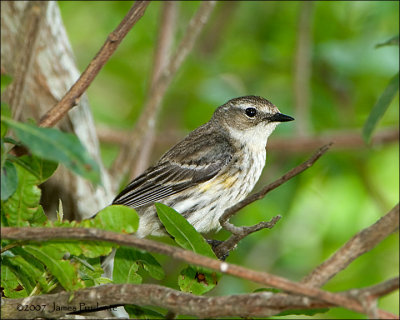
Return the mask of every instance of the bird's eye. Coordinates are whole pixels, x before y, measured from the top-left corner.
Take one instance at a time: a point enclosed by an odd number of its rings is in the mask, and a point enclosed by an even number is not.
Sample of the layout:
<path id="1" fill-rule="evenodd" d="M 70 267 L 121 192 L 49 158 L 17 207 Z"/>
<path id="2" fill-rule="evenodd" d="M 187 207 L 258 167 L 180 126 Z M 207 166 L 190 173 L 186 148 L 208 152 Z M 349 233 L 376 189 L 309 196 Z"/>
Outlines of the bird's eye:
<path id="1" fill-rule="evenodd" d="M 256 116 L 257 112 L 258 111 L 254 108 L 250 107 L 251 108 L 247 108 L 245 111 L 245 112 L 247 116 L 252 118 Z"/>

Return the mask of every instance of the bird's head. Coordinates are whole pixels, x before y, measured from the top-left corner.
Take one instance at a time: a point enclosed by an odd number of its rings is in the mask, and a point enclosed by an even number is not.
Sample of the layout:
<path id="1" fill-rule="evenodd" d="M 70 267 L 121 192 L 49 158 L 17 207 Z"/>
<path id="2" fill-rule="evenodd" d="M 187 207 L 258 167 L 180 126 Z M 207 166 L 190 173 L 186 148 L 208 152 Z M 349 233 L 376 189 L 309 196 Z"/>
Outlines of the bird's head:
<path id="1" fill-rule="evenodd" d="M 213 116 L 213 120 L 226 129 L 228 129 L 232 136 L 240 140 L 245 139 L 249 140 L 254 140 L 266 142 L 268 137 L 280 122 L 285 122 L 295 120 L 292 117 L 282 114 L 275 105 L 266 99 L 256 96 L 245 96 L 232 99 L 227 102 L 216 110 Z"/>

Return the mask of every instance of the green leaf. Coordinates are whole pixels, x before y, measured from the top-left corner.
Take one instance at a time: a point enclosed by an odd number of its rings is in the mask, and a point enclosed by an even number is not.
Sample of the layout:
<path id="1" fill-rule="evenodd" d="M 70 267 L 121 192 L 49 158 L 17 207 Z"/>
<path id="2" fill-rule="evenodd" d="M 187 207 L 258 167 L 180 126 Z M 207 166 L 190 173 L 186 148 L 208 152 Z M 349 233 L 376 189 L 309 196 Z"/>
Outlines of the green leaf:
<path id="1" fill-rule="evenodd" d="M 77 257 L 73 256 L 71 260 L 77 260 L 80 264 L 78 272 L 81 279 L 84 280 L 86 287 L 98 285 L 104 283 L 103 279 L 106 279 L 101 277 L 104 272 L 101 267 L 100 258 L 98 257 L 89 259 L 85 257 Z M 107 279 L 109 284 L 113 281 Z"/>
<path id="2" fill-rule="evenodd" d="M 150 276 L 158 280 L 163 279 L 165 275 L 163 270 L 161 266 L 158 262 L 150 253 L 133 248 L 127 247 L 121 247 L 117 249 L 117 253 L 121 258 L 124 257 L 130 260 L 134 263 L 138 263 L 138 266 L 142 266 L 145 271 L 149 273 Z M 114 268 L 119 268 L 119 265 L 114 264 Z"/>
<path id="3" fill-rule="evenodd" d="M 205 240 L 201 234 L 197 232 L 195 228 L 180 214 L 173 209 L 161 203 L 155 203 L 158 215 L 160 220 L 165 227 L 168 233 L 173 236 L 177 244 L 186 249 L 205 256 L 213 258 L 217 258 L 216 257 L 209 244 Z"/>
<path id="4" fill-rule="evenodd" d="M 4 74 L 2 74 L 1 77 L 1 93 L 2 95 L 4 90 L 12 81 L 12 77 L 8 75 Z"/>
<path id="5" fill-rule="evenodd" d="M 149 309 L 134 305 L 125 305 L 124 307 L 129 316 L 130 319 L 164 319 L 165 317 L 164 315 L 150 309 Z"/>
<path id="6" fill-rule="evenodd" d="M 396 95 L 398 91 L 399 87 L 399 73 L 397 73 L 391 80 L 378 100 L 371 111 L 367 120 L 364 125 L 363 130 L 363 136 L 364 140 L 368 143 L 371 137 L 373 131 L 377 124 L 384 114 L 393 99 Z"/>
<path id="7" fill-rule="evenodd" d="M 121 247 L 117 249 L 114 260 L 113 279 L 114 283 L 119 284 L 127 283 L 138 284 L 142 283 L 142 278 L 137 272 L 139 268 L 138 262 L 135 260 L 135 256 L 129 248 Z"/>
<path id="8" fill-rule="evenodd" d="M 5 297 L 8 298 L 22 298 L 27 296 L 28 295 L 26 291 L 20 284 L 16 276 L 8 265 L 2 263 L 1 272 L 1 287 L 3 288 L 4 292 L 3 292 Z"/>
<path id="9" fill-rule="evenodd" d="M 20 283 L 26 291 L 27 295 L 30 294 L 35 287 L 38 279 L 43 275 L 44 271 L 43 267 L 33 264 L 32 261 L 27 261 L 24 257 L 17 255 L 19 256 L 2 256 L 2 265 L 8 266 L 9 268 L 14 274 Z"/>
<path id="10" fill-rule="evenodd" d="M 51 289 L 51 285 L 47 281 L 43 263 L 37 259 L 21 247 L 17 246 L 9 250 L 16 256 L 22 257 L 25 261 L 31 265 L 31 267 L 38 271 L 35 272 L 29 271 L 31 275 L 35 278 L 36 287 L 35 294 L 43 293 L 47 293 Z"/>
<path id="11" fill-rule="evenodd" d="M 69 291 L 78 289 L 83 287 L 83 283 L 78 279 L 77 275 L 77 271 L 75 267 L 68 261 L 62 260 L 65 253 L 53 244 L 49 243 L 44 243 L 36 245 L 26 245 L 22 248 L 44 264 L 50 272 L 59 282 L 63 287 L 65 289 Z"/>
<path id="12" fill-rule="evenodd" d="M 18 178 L 17 171 L 13 163 L 8 160 L 6 160 L 4 165 L 1 170 L 1 200 L 6 200 L 17 190 L 18 182 Z"/>
<path id="13" fill-rule="evenodd" d="M 1 102 L 1 118 L 6 117 L 11 117 L 11 111 L 7 103 Z M 4 138 L 8 130 L 8 126 L 4 124 L 2 125 L 1 126 L 1 138 Z"/>
<path id="14" fill-rule="evenodd" d="M 31 220 L 30 221 L 31 226 L 45 226 L 48 220 L 46 215 L 41 205 L 39 205 Z"/>
<path id="15" fill-rule="evenodd" d="M 40 158 L 36 156 L 29 156 L 25 155 L 16 159 L 17 163 L 22 166 L 27 170 L 37 177 L 37 184 L 40 184 L 44 182 L 53 175 L 58 166 L 57 162 L 50 161 Z"/>
<path id="16" fill-rule="evenodd" d="M 16 167 L 18 178 L 18 184 L 17 189 L 12 196 L 2 203 L 2 208 L 1 213 L 4 218 L 8 222 L 8 226 L 16 226 L 18 227 L 29 226 L 30 222 L 34 217 L 38 209 L 41 193 L 41 192 L 37 185 L 37 177 L 16 163 Z"/>
<path id="17" fill-rule="evenodd" d="M 216 272 L 204 270 L 199 269 L 194 267 L 189 266 L 182 270 L 179 276 L 178 280 L 178 284 L 181 290 L 185 292 L 193 293 L 194 294 L 201 295 L 213 289 L 217 285 L 220 275 Z"/>
<path id="18" fill-rule="evenodd" d="M 379 48 L 385 46 L 393 45 L 397 45 L 397 46 L 399 45 L 399 41 L 400 37 L 399 35 L 395 35 L 397 36 L 394 36 L 388 40 L 383 42 L 376 45 L 375 48 Z"/>
<path id="19" fill-rule="evenodd" d="M 120 205 L 114 205 L 106 207 L 102 210 L 92 219 L 84 220 L 80 222 L 72 221 L 60 221 L 48 221 L 46 225 L 49 227 L 77 227 L 94 228 L 111 231 L 125 233 L 134 233 L 138 226 L 139 219 L 138 215 L 134 209 Z M 78 256 L 82 254 L 88 258 L 93 258 L 110 254 L 113 248 L 118 245 L 100 241 L 78 241 L 72 240 L 70 241 L 63 241 L 62 243 L 57 241 L 51 241 L 47 242 L 55 245 L 64 252 L 68 252 L 73 255 Z"/>
<path id="20" fill-rule="evenodd" d="M 13 128 L 16 135 L 21 141 L 33 154 L 48 160 L 58 162 L 64 164 L 67 168 L 89 180 L 95 183 L 100 183 L 99 166 L 90 156 L 79 140 L 75 135 L 51 128 L 42 128 L 31 124 L 18 122 L 6 117 L 2 117 L 2 122 Z"/>
<path id="21" fill-rule="evenodd" d="M 137 230 L 139 222 L 139 217 L 136 211 L 132 208 L 126 206 L 120 205 L 111 205 L 101 210 L 97 214 L 94 219 L 87 220 L 86 227 L 91 227 L 106 230 L 117 232 L 128 233 L 128 234 L 133 233 Z"/>

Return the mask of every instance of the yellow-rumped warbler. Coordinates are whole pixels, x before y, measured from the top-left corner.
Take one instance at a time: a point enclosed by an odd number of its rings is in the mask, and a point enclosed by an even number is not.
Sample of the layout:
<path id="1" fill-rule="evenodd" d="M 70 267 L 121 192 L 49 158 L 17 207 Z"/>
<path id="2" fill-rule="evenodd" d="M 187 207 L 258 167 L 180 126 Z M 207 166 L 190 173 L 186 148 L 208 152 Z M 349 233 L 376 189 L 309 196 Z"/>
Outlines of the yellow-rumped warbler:
<path id="1" fill-rule="evenodd" d="M 233 99 L 217 108 L 209 122 L 192 131 L 189 135 L 164 154 L 158 162 L 132 181 L 114 200 L 112 204 L 120 204 L 132 207 L 137 210 L 140 217 L 139 227 L 137 233 L 137 237 L 144 237 L 148 235 L 163 235 L 165 232 L 156 214 L 154 202 L 161 202 L 173 208 L 185 217 L 199 232 L 204 234 L 220 229 L 219 219 L 225 210 L 243 199 L 251 191 L 258 180 L 265 164 L 267 139 L 279 122 L 292 121 L 292 117 L 280 113 L 277 107 L 264 98 L 255 96 L 246 96 Z"/>

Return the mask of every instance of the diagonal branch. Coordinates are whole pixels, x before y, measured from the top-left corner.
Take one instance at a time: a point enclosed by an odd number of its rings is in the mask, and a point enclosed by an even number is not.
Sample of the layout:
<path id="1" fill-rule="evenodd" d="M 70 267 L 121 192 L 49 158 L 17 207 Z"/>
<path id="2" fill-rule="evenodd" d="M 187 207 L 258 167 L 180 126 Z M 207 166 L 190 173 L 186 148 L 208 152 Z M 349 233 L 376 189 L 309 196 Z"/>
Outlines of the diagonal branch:
<path id="1" fill-rule="evenodd" d="M 260 192 L 250 195 L 240 202 L 226 210 L 219 220 L 220 223 L 223 228 L 232 233 L 232 235 L 229 239 L 214 247 L 213 249 L 218 258 L 223 259 L 228 255 L 230 250 L 231 250 L 236 246 L 238 242 L 250 234 L 265 228 L 272 228 L 278 222 L 281 217 L 279 216 L 274 217 L 270 222 L 262 222 L 256 225 L 249 227 L 239 227 L 235 226 L 229 222 L 229 219 L 241 209 L 255 201 L 262 199 L 268 193 L 281 185 L 285 182 L 309 168 L 329 149 L 332 144 L 332 142 L 320 148 L 313 156 L 303 163 L 294 168 L 277 180 L 264 187 Z"/>
<path id="2" fill-rule="evenodd" d="M 113 32 L 109 34 L 109 35 L 102 47 L 75 83 L 58 103 L 45 114 L 41 119 L 40 126 L 45 127 L 50 127 L 54 125 L 65 116 L 68 111 L 77 104 L 81 96 L 86 90 L 117 48 L 129 31 L 143 15 L 146 8 L 150 2 L 138 0 L 134 4 L 121 22 Z"/>
<path id="3" fill-rule="evenodd" d="M 43 241 L 48 240 L 81 240 L 104 241 L 167 255 L 179 260 L 192 264 L 221 272 L 227 274 L 256 282 L 260 284 L 280 289 L 289 293 L 298 294 L 313 298 L 358 312 L 363 313 L 364 309 L 363 305 L 354 298 L 345 297 L 336 293 L 333 293 L 299 283 L 274 275 L 264 272 L 259 272 L 240 266 L 223 262 L 197 254 L 193 252 L 150 240 L 138 238 L 134 236 L 96 229 L 74 228 L 38 228 L 24 227 L 20 228 L 12 227 L 2 227 L 1 231 L 3 239 Z"/>
<path id="4" fill-rule="evenodd" d="M 318 287 L 322 286 L 339 272 L 347 267 L 356 258 L 372 249 L 385 238 L 392 233 L 399 229 L 399 203 L 396 206 L 374 224 L 358 233 L 350 239 L 347 243 L 334 253 L 331 257 L 316 268 L 307 276 L 301 282 L 305 284 Z"/>

